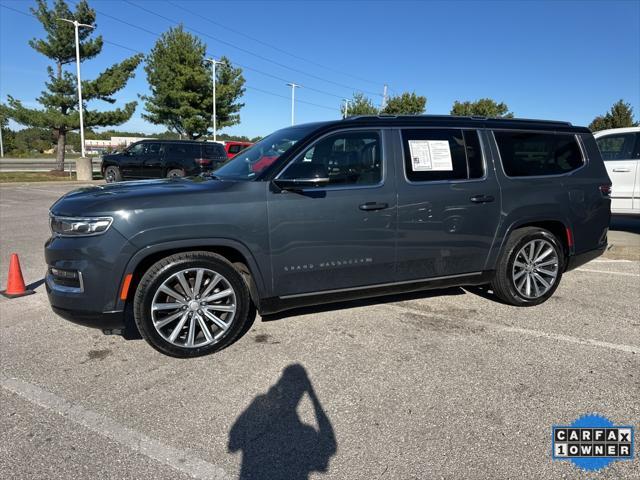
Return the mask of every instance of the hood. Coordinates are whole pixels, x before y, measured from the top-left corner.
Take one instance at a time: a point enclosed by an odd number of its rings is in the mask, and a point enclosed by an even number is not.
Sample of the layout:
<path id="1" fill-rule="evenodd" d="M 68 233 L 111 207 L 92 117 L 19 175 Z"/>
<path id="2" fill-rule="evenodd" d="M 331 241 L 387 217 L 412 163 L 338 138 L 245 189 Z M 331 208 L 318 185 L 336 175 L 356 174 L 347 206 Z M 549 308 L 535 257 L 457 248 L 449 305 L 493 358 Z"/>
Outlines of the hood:
<path id="1" fill-rule="evenodd" d="M 68 193 L 56 201 L 51 207 L 51 212 L 57 215 L 66 216 L 94 216 L 107 215 L 120 210 L 159 208 L 180 205 L 199 205 L 203 204 L 202 193 L 214 193 L 234 188 L 239 182 L 215 180 L 210 178 L 196 177 L 178 178 L 156 180 L 147 180 L 124 182 L 82 188 Z"/>

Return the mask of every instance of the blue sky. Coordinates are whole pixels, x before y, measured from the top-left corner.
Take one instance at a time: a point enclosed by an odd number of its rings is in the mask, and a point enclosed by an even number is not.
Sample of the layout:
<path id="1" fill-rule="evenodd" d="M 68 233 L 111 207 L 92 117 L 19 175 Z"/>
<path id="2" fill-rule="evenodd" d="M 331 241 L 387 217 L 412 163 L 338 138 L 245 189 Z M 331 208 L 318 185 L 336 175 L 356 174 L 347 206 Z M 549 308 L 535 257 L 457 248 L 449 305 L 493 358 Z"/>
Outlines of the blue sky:
<path id="1" fill-rule="evenodd" d="M 427 113 L 447 114 L 454 100 L 471 100 L 487 96 L 506 103 L 518 117 L 567 120 L 577 124 L 587 124 L 621 98 L 631 104 L 640 118 L 640 1 L 576 1 L 499 2 L 307 1 L 173 1 L 198 14 L 194 15 L 161 0 L 133 0 L 129 3 L 115 0 L 89 1 L 97 11 L 98 31 L 108 41 L 147 53 L 158 37 L 107 17 L 107 14 L 158 34 L 181 22 L 187 30 L 199 30 L 211 56 L 225 55 L 235 62 L 278 78 L 245 69 L 247 88 L 240 125 L 223 130 L 234 134 L 263 135 L 290 123 L 290 91 L 283 79 L 304 85 L 295 95 L 306 103 L 296 104 L 296 123 L 339 118 L 340 99 L 362 89 L 379 104 L 384 83 L 388 83 L 391 94 L 409 90 L 428 97 Z M 39 23 L 34 19 L 0 7 L 0 93 L 3 102 L 9 93 L 32 107 L 45 84 L 48 59 L 31 49 L 27 40 L 44 34 Z M 106 67 L 130 55 L 130 51 L 108 43 L 99 57 L 82 63 L 82 77 L 91 79 Z M 119 103 L 129 101 L 148 91 L 144 70 L 140 66 L 135 77 L 117 96 Z M 165 130 L 140 119 L 143 107 L 140 103 L 134 117 L 120 128 L 148 133 Z M 1 4 L 27 13 L 32 1 L 0 0 Z M 260 43 L 210 22 L 222 23 L 262 42 Z M 170 22 L 139 9 L 133 3 L 166 17 Z"/>

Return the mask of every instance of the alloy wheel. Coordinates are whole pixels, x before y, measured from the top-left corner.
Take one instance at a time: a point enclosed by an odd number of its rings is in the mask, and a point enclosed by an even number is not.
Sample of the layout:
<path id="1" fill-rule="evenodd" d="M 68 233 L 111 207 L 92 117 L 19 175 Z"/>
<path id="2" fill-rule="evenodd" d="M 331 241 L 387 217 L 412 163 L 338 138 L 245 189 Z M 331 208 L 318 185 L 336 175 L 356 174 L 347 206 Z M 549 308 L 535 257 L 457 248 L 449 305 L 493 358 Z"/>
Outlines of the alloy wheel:
<path id="1" fill-rule="evenodd" d="M 540 239 L 536 239 L 528 242 L 519 250 L 515 257 L 512 269 L 512 280 L 515 287 L 519 294 L 528 299 L 536 299 L 541 297 L 547 293 L 554 285 L 557 279 L 559 268 L 559 260 L 557 252 L 555 248 L 548 240 Z"/>
<path id="2" fill-rule="evenodd" d="M 216 343 L 226 334 L 234 320 L 237 308 L 235 291 L 228 280 L 220 274 L 212 270 L 204 268 L 188 268 L 173 274 L 160 285 L 153 298 L 151 305 L 151 316 L 154 327 L 164 340 L 176 346 L 184 348 L 197 348 Z"/>

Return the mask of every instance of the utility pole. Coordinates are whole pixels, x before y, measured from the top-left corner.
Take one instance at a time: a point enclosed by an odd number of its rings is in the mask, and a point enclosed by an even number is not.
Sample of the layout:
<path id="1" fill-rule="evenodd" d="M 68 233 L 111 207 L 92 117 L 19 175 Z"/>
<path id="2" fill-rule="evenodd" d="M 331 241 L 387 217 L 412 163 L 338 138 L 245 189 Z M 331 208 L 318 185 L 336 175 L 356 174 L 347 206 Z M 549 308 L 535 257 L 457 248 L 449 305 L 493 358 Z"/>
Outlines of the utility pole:
<path id="1" fill-rule="evenodd" d="M 213 58 L 204 59 L 212 64 L 212 113 L 213 135 L 213 139 L 215 143 L 217 140 L 217 131 L 216 98 L 216 65 L 225 63 L 223 62 L 217 61 Z"/>
<path id="2" fill-rule="evenodd" d="M 383 91 L 383 95 L 382 106 L 383 110 L 387 105 L 388 97 L 388 85 L 386 84 L 384 84 Z"/>
<path id="3" fill-rule="evenodd" d="M 85 157 L 85 142 L 84 136 L 83 115 L 82 92 L 81 86 L 80 65 L 79 37 L 78 27 L 95 28 L 94 25 L 82 24 L 75 20 L 71 20 L 62 18 L 57 19 L 73 24 L 75 28 L 75 42 L 76 56 L 77 78 L 78 101 L 80 128 L 81 146 L 81 154 L 84 159 Z"/>
<path id="4" fill-rule="evenodd" d="M 4 158 L 4 151 L 2 133 L 2 127 L 0 124 L 0 158 Z"/>
<path id="5" fill-rule="evenodd" d="M 287 83 L 286 85 L 290 86 L 291 88 L 291 125 L 295 125 L 295 89 L 298 88 L 302 87 L 301 85 L 293 83 Z"/>
<path id="6" fill-rule="evenodd" d="M 348 99 L 343 99 L 344 103 L 344 113 L 343 118 L 348 118 L 348 113 L 350 100 Z"/>

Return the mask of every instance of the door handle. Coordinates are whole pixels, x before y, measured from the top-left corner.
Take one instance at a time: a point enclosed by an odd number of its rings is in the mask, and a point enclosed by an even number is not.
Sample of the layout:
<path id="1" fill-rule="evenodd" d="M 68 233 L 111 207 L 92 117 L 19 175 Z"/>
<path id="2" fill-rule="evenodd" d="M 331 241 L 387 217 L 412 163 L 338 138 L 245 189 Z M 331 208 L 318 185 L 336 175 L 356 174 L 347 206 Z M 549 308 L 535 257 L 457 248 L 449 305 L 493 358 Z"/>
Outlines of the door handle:
<path id="1" fill-rule="evenodd" d="M 377 202 L 367 202 L 365 203 L 360 205 L 358 209 L 365 211 L 371 211 L 380 210 L 388 208 L 388 204 L 387 203 Z"/>
<path id="2" fill-rule="evenodd" d="M 613 172 L 630 172 L 631 170 L 627 168 L 613 168 Z"/>
<path id="3" fill-rule="evenodd" d="M 487 203 L 492 202 L 495 200 L 494 196 L 490 195 L 476 195 L 471 197 L 470 196 L 470 201 L 474 203 Z"/>

